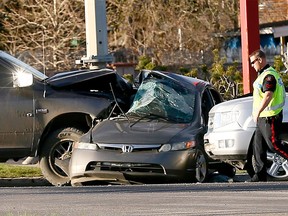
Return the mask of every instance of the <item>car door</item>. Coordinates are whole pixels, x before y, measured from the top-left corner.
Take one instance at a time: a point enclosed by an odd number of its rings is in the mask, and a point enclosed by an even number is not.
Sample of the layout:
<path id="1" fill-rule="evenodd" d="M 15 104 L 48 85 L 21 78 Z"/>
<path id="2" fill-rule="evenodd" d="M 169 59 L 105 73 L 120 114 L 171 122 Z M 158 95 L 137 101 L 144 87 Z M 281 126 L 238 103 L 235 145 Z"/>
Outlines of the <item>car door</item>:
<path id="1" fill-rule="evenodd" d="M 202 115 L 205 126 L 206 125 L 208 124 L 208 120 L 209 112 L 213 106 L 223 101 L 222 97 L 221 96 L 215 89 L 211 88 L 206 88 L 203 93 L 202 96 L 201 102 L 202 110 Z"/>
<path id="2" fill-rule="evenodd" d="M 10 158 L 12 157 L 27 156 L 27 152 L 30 151 L 33 138 L 33 123 L 34 119 L 33 112 L 33 92 L 31 86 L 25 87 L 21 87 L 15 86 L 15 77 L 13 77 L 14 74 L 19 68 L 10 64 L 7 60 L 0 58 L 0 150 L 0 158 L 6 157 Z"/>
<path id="3" fill-rule="evenodd" d="M 210 91 L 211 98 L 213 102 L 213 106 L 220 103 L 224 101 L 220 93 L 213 88 L 208 88 L 209 93 Z"/>

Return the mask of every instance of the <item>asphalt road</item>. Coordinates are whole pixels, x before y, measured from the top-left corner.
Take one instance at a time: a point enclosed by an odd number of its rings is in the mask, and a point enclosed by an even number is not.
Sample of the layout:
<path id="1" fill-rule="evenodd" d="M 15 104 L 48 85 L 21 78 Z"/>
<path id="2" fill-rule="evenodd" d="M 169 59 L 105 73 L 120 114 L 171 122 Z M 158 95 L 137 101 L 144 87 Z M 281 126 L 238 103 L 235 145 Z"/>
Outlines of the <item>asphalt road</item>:
<path id="1" fill-rule="evenodd" d="M 53 186 L 43 177 L 23 177 L 21 178 L 0 178 L 0 187 L 28 187 L 47 186 Z M 209 183 L 227 183 L 238 182 L 244 182 L 249 179 L 249 176 L 248 175 L 244 173 L 245 174 L 240 174 L 236 175 L 233 179 L 226 177 L 228 176 L 217 175 L 217 174 L 212 176 L 209 181 Z"/>
<path id="2" fill-rule="evenodd" d="M 28 187 L 47 186 L 53 186 L 43 177 L 31 177 L 27 178 L 23 177 L 24 178 L 0 178 L 0 187 Z M 249 178 L 248 174 L 244 173 L 240 174 L 238 174 L 232 179 L 226 176 L 214 174 L 212 174 L 209 180 L 210 183 L 214 183 L 216 182 L 220 183 L 227 182 L 243 182 L 249 179 Z M 39 164 L 29 165 L 22 165 L 22 163 L 24 159 L 23 159 L 16 162 L 12 160 L 9 160 L 5 163 L 10 164 L 22 166 L 39 166 Z"/>
<path id="3" fill-rule="evenodd" d="M 270 215 L 287 215 L 288 191 L 288 182 L 247 183 L 242 182 L 238 183 L 213 183 L 191 184 L 134 185 L 111 186 L 61 187 L 12 187 L 0 188 L 0 197 L 1 201 L 0 210 L 0 215 L 18 216 L 23 215 L 27 216 L 38 215 L 58 216 L 67 215 L 96 216 L 94 215 L 105 216 L 115 215 L 119 216 L 134 215 L 140 216 L 157 215 L 216 215 L 259 215 L 263 216 Z"/>

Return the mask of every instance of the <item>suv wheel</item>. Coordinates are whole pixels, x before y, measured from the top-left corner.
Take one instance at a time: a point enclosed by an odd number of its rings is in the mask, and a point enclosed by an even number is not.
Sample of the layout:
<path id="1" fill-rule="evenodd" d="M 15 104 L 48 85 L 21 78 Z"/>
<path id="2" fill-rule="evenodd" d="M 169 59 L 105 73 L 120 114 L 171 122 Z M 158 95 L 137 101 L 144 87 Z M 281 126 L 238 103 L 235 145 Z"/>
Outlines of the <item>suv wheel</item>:
<path id="1" fill-rule="evenodd" d="M 75 128 L 63 128 L 55 131 L 48 135 L 44 142 L 42 146 L 39 154 L 40 158 L 40 167 L 43 174 L 46 179 L 52 184 L 56 186 L 60 186 L 69 183 L 69 164 L 72 152 L 73 145 L 75 141 L 78 141 L 80 137 L 84 134 L 84 132 Z"/>
<path id="2" fill-rule="evenodd" d="M 267 173 L 271 180 L 288 180 L 288 161 L 279 155 L 278 154 L 267 151 L 267 166 L 266 164 Z M 253 154 L 252 157 L 252 166 L 255 167 L 255 159 Z"/>
<path id="3" fill-rule="evenodd" d="M 267 174 L 275 180 L 288 180 L 288 160 L 275 153 L 273 153 L 268 151 L 267 154 Z"/>

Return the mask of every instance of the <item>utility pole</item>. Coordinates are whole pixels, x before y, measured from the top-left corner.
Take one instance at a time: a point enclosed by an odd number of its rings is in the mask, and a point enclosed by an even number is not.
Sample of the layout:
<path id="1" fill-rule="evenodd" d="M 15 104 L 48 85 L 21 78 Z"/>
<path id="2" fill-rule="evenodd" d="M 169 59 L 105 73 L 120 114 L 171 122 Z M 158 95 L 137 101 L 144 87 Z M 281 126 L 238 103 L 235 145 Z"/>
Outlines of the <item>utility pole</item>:
<path id="1" fill-rule="evenodd" d="M 76 60 L 76 64 L 82 64 L 83 66 L 87 66 L 91 69 L 96 69 L 105 68 L 107 63 L 112 62 L 112 56 L 108 54 L 107 30 L 106 9 L 106 0 L 85 0 L 85 13 L 86 35 L 86 56 L 82 57 L 81 60 Z"/>
<path id="2" fill-rule="evenodd" d="M 244 94 L 251 93 L 253 89 L 253 83 L 257 76 L 256 71 L 251 67 L 249 59 L 249 55 L 255 50 L 260 48 L 259 22 L 258 0 L 240 0 L 240 6 L 241 28 L 242 60 L 243 76 L 243 80 Z"/>

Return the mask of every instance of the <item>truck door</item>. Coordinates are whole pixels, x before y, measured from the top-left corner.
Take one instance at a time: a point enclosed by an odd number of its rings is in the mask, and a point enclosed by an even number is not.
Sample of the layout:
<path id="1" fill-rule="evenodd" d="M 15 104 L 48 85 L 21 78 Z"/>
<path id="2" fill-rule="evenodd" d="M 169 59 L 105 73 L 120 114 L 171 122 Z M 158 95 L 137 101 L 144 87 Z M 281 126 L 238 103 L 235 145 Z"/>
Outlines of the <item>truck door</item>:
<path id="1" fill-rule="evenodd" d="M 1 147 L 0 156 L 1 158 L 8 157 L 6 158 L 27 156 L 27 155 L 31 150 L 33 138 L 33 123 L 34 119 L 33 110 L 33 93 L 32 86 L 23 87 L 15 86 L 15 77 L 13 77 L 15 70 L 20 69 L 14 66 L 5 60 L 0 58 L 0 149 Z"/>

